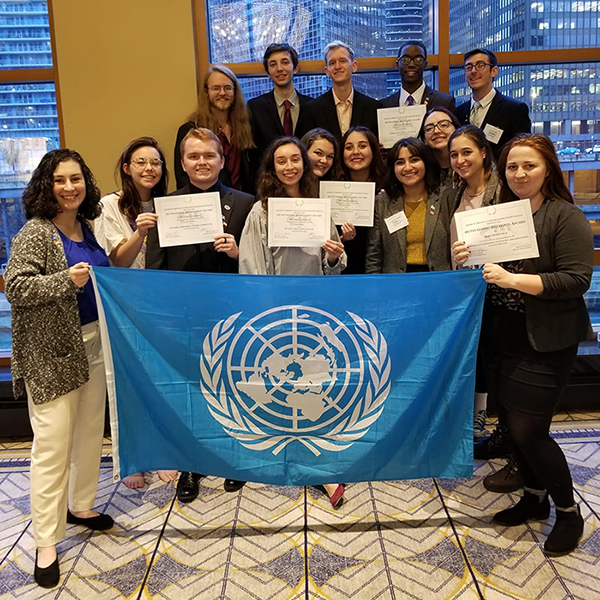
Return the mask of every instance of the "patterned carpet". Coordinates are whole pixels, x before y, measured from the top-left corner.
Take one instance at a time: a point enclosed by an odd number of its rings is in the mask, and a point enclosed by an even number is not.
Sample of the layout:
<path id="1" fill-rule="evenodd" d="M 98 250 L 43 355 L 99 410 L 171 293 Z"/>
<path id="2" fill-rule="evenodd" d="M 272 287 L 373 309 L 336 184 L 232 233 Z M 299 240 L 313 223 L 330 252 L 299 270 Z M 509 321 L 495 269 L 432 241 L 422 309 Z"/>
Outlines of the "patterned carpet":
<path id="1" fill-rule="evenodd" d="M 29 441 L 1 440 L 0 451 L 0 598 L 127 599 L 285 600 L 466 599 L 600 599 L 600 414 L 559 414 L 554 425 L 555 436 L 567 453 L 586 525 L 582 542 L 576 553 L 557 559 L 547 559 L 540 549 L 555 519 L 508 529 L 492 523 L 492 514 L 510 505 L 517 496 L 492 494 L 483 488 L 482 477 L 503 465 L 501 461 L 475 463 L 475 477 L 468 479 L 429 479 L 380 483 L 353 484 L 347 487 L 345 504 L 336 512 L 317 488 L 277 487 L 249 483 L 238 493 L 224 493 L 221 479 L 203 478 L 198 500 L 186 506 L 174 501 L 174 484 L 164 486 L 153 474 L 142 491 L 130 490 L 112 480 L 108 439 L 101 475 L 97 507 L 115 517 L 116 527 L 108 533 L 91 533 L 78 526 L 69 526 L 66 539 L 59 545 L 62 578 L 57 589 L 45 591 L 33 583 L 34 544 L 29 513 Z"/>

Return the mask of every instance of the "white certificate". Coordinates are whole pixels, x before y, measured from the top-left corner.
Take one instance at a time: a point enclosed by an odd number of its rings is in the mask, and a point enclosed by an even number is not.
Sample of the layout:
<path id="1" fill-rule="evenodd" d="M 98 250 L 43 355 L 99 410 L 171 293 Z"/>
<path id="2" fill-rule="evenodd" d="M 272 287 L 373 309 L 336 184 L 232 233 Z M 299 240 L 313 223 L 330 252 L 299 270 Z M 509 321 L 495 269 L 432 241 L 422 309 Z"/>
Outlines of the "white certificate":
<path id="1" fill-rule="evenodd" d="M 154 198 L 155 209 L 158 216 L 157 223 L 160 247 L 166 247 L 209 242 L 214 242 L 215 235 L 223 232 L 223 219 L 221 209 L 220 196 L 218 192 L 209 192 L 209 193 L 163 197 Z"/>
<path id="2" fill-rule="evenodd" d="M 457 213 L 454 216 L 457 230 L 458 240 L 463 241 L 470 247 L 471 254 L 465 265 L 478 265 L 539 257 L 539 253 L 529 199 L 525 199 Z"/>
<path id="3" fill-rule="evenodd" d="M 331 205 L 329 199 L 313 198 L 268 198 L 268 247 L 320 247 L 331 237 Z"/>
<path id="4" fill-rule="evenodd" d="M 421 127 L 426 111 L 426 105 L 416 105 L 412 106 L 402 106 L 378 109 L 377 112 L 379 135 L 379 140 L 384 148 L 390 148 L 400 139 L 408 137 L 416 137 Z"/>
<path id="5" fill-rule="evenodd" d="M 324 181 L 320 182 L 320 198 L 330 198 L 331 204 L 331 216 L 336 226 L 349 222 L 356 226 L 362 226 L 373 227 L 374 217 L 375 183 L 367 182 L 345 182 Z"/>

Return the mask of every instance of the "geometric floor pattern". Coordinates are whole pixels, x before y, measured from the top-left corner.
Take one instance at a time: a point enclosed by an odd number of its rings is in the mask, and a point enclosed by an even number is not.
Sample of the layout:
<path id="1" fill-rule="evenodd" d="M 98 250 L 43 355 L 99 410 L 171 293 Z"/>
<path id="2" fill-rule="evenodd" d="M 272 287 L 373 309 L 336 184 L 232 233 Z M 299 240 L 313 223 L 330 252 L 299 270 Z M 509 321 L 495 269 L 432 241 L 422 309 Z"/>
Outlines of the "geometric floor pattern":
<path id="1" fill-rule="evenodd" d="M 59 587 L 46 591 L 34 584 L 32 575 L 35 550 L 29 511 L 29 441 L 0 440 L 0 599 L 76 599 L 327 600 L 406 600 L 479 599 L 600 600 L 600 413 L 557 414 L 552 431 L 569 460 L 586 529 L 578 550 L 567 557 L 548 559 L 540 549 L 555 519 L 508 528 L 492 523 L 492 515 L 513 503 L 518 496 L 489 493 L 482 485 L 483 477 L 503 465 L 501 461 L 476 461 L 473 479 L 430 479 L 352 484 L 347 487 L 344 505 L 335 511 L 317 488 L 270 486 L 250 483 L 234 494 L 223 492 L 222 479 L 203 478 L 198 500 L 182 506 L 174 498 L 174 484 L 164 485 L 151 473 L 143 490 L 130 490 L 111 479 L 110 445 L 106 443 L 96 507 L 114 517 L 116 525 L 109 533 L 92 533 L 78 526 L 69 526 L 65 540 L 59 544 L 61 579 Z"/>

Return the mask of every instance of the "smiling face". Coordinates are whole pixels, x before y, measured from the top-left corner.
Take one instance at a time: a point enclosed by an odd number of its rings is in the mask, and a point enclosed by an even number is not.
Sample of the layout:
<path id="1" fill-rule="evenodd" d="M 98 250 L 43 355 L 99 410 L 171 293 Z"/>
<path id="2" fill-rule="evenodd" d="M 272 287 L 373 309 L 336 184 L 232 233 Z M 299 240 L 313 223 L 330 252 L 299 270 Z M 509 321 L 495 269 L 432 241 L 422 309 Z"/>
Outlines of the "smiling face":
<path id="1" fill-rule="evenodd" d="M 298 70 L 298 66 L 294 67 L 292 59 L 289 52 L 285 51 L 278 51 L 271 54 L 267 61 L 268 74 L 276 88 L 287 88 L 292 84 L 294 75 Z"/>
<path id="2" fill-rule="evenodd" d="M 131 176 L 133 182 L 136 188 L 141 191 L 146 190 L 152 190 L 160 180 L 162 175 L 162 165 L 158 165 L 155 161 L 161 161 L 161 157 L 156 148 L 149 146 L 145 146 L 135 150 L 131 156 L 129 164 L 124 164 L 123 167 L 124 172 Z M 156 163 L 152 167 L 152 161 Z"/>
<path id="3" fill-rule="evenodd" d="M 498 72 L 498 66 L 492 67 L 488 66 L 490 59 L 486 54 L 478 53 L 470 57 L 465 63 L 465 65 L 474 65 L 479 62 L 486 63 L 486 66 L 480 71 L 474 68 L 470 72 L 466 72 L 466 79 L 467 83 L 472 90 L 477 99 L 481 99 L 491 91 L 493 85 L 493 81 Z"/>
<path id="4" fill-rule="evenodd" d="M 425 165 L 421 157 L 412 153 L 409 148 L 401 147 L 398 152 L 394 167 L 394 172 L 398 181 L 402 184 L 405 189 L 415 186 L 420 185 L 423 181 L 425 177 Z"/>
<path id="5" fill-rule="evenodd" d="M 288 194 L 293 197 L 299 195 L 298 188 L 299 183 L 303 175 L 304 167 L 301 151 L 299 147 L 292 143 L 288 143 L 281 146 L 274 151 L 274 168 L 276 176 L 284 186 Z"/>
<path id="6" fill-rule="evenodd" d="M 547 167 L 544 158 L 536 149 L 526 146 L 514 146 L 508 153 L 505 173 L 508 185 L 519 199 L 530 199 L 533 205 L 536 201 L 544 200 L 542 190 L 547 174 Z"/>
<path id="7" fill-rule="evenodd" d="M 344 163 L 351 173 L 355 175 L 369 171 L 373 157 L 373 154 L 367 137 L 362 132 L 353 132 L 347 137 L 343 151 L 343 157 Z"/>
<path id="8" fill-rule="evenodd" d="M 397 62 L 398 68 L 402 83 L 416 89 L 420 86 L 423 81 L 423 71 L 427 64 L 421 48 L 416 45 L 408 45 L 401 48 L 401 53 Z M 418 65 L 413 61 L 419 57 L 425 61 L 422 64 Z M 406 62 L 408 58 L 412 59 L 408 64 L 404 64 L 402 60 L 404 58 Z"/>
<path id="9" fill-rule="evenodd" d="M 211 107 L 219 111 L 228 111 L 231 107 L 233 103 L 235 94 L 235 89 L 234 82 L 228 77 L 220 72 L 216 71 L 210 74 L 207 83 L 207 91 L 209 103 Z"/>
<path id="10" fill-rule="evenodd" d="M 480 149 L 470 138 L 465 135 L 460 135 L 452 140 L 450 151 L 450 164 L 452 169 L 462 178 L 467 181 L 478 178 L 484 169 L 485 151 Z"/>
<path id="11" fill-rule="evenodd" d="M 327 172 L 331 169 L 335 156 L 335 149 L 333 144 L 329 141 L 325 139 L 315 139 L 308 149 L 308 155 L 311 161 L 313 172 L 317 178 L 321 178 L 325 176 Z"/>
<path id="12" fill-rule="evenodd" d="M 445 113 L 438 111 L 433 111 L 426 119 L 423 126 L 427 128 L 434 126 L 433 130 L 429 132 L 425 130 L 424 135 L 424 142 L 435 151 L 442 151 L 446 149 L 449 137 L 456 129 L 449 117 Z"/>
<path id="13" fill-rule="evenodd" d="M 342 85 L 351 82 L 352 74 L 358 69 L 358 64 L 356 60 L 352 60 L 347 49 L 342 47 L 338 47 L 329 51 L 326 61 L 325 72 L 335 85 Z"/>
<path id="14" fill-rule="evenodd" d="M 84 200 L 86 195 L 86 189 L 85 180 L 80 166 L 78 162 L 74 160 L 67 160 L 60 163 L 55 170 L 53 176 L 53 194 L 59 206 L 60 212 L 64 213 L 76 215 L 81 204 Z"/>
<path id="15" fill-rule="evenodd" d="M 218 145 L 212 140 L 204 140 L 192 137 L 186 140 L 182 160 L 182 165 L 192 184 L 197 187 L 204 190 L 209 188 L 216 184 L 220 172 L 224 165 L 224 158 L 220 155 Z"/>

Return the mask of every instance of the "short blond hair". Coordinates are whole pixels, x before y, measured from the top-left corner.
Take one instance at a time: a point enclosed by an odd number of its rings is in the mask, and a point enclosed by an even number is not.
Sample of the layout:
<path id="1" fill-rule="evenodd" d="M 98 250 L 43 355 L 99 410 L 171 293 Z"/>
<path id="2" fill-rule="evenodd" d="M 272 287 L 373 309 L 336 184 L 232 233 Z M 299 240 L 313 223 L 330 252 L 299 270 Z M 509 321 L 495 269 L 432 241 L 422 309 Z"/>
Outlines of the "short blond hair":
<path id="1" fill-rule="evenodd" d="M 206 128 L 198 127 L 200 128 L 194 128 L 189 131 L 182 140 L 180 144 L 180 154 L 183 159 L 185 145 L 188 139 L 193 138 L 198 139 L 204 142 L 213 141 L 216 145 L 220 156 L 224 159 L 224 150 L 221 142 L 218 136 L 212 131 Z"/>

